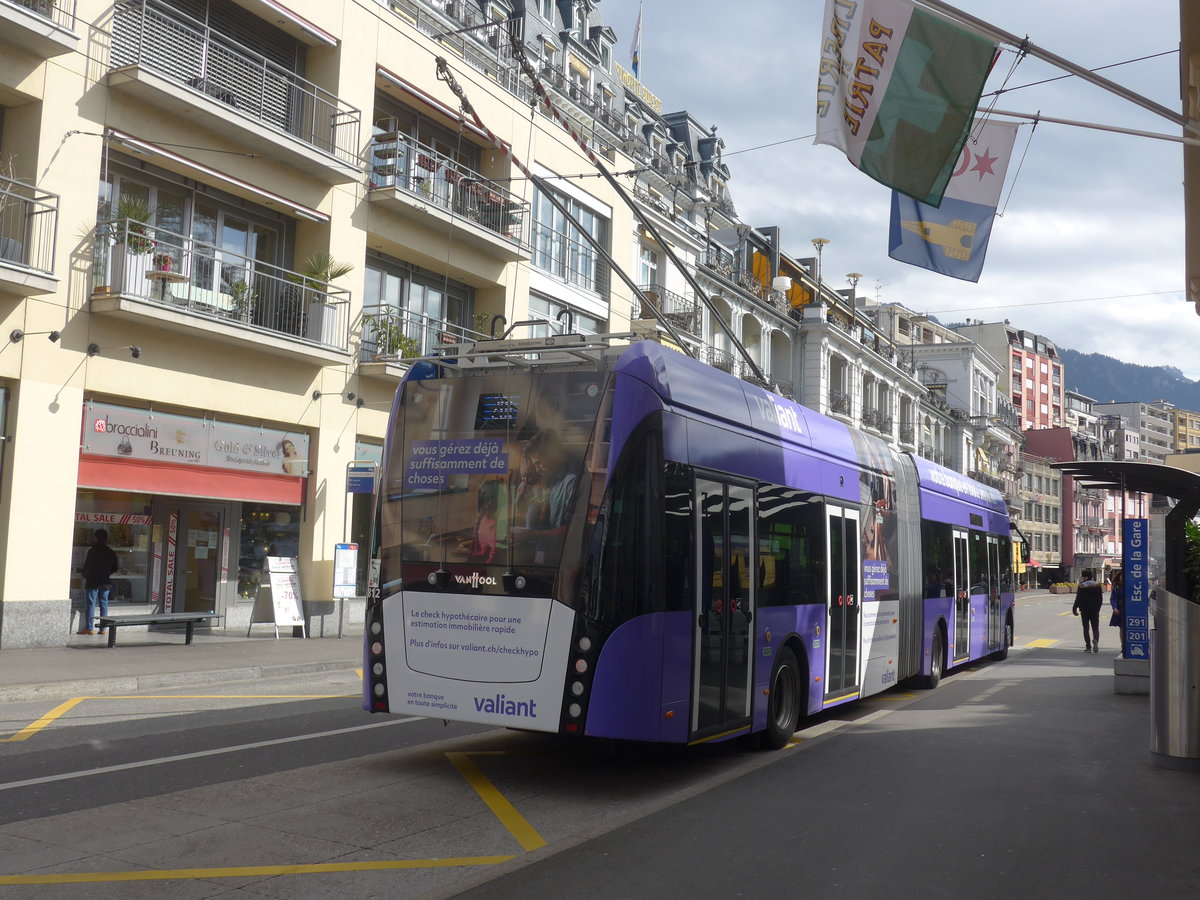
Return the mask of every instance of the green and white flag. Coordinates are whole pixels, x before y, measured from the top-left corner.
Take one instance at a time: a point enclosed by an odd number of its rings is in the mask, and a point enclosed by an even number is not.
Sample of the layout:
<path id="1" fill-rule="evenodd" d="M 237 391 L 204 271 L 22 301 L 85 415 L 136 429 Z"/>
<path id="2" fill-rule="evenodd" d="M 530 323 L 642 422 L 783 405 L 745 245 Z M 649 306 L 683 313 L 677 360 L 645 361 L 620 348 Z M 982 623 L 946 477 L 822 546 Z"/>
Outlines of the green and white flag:
<path id="1" fill-rule="evenodd" d="M 874 179 L 927 205 L 939 206 L 969 129 L 996 52 L 996 44 L 939 16 L 916 7 L 911 0 L 826 0 L 818 84 L 816 142 L 838 146 L 855 166 Z"/>

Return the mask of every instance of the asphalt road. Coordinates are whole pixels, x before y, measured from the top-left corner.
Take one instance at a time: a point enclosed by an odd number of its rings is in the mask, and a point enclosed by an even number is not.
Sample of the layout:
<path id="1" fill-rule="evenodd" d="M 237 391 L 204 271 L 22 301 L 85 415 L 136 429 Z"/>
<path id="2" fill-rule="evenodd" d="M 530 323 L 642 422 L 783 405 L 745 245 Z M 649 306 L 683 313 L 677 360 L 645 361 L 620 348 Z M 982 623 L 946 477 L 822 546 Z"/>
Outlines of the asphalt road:
<path id="1" fill-rule="evenodd" d="M 1145 734 L 1129 727 L 1145 710 L 1146 699 L 1112 696 L 1111 653 L 1085 654 L 1068 597 L 1037 595 L 1017 601 L 1017 645 L 1009 660 L 951 673 L 933 693 L 900 688 L 807 721 L 794 746 L 776 753 L 750 752 L 734 744 L 684 749 L 585 742 L 420 719 L 370 717 L 359 708 L 357 674 L 348 671 L 244 686 L 84 700 L 55 713 L 48 703 L 0 704 L 0 735 L 45 722 L 21 741 L 0 741 L 0 891 L 6 897 L 244 896 L 249 897 L 734 897 L 743 895 L 818 896 L 1126 896 L 1155 883 L 1160 897 L 1200 884 L 1191 844 L 1200 827 L 1200 779 L 1147 767 Z M 1099 760 L 1130 759 L 1129 772 L 1116 774 Z"/>

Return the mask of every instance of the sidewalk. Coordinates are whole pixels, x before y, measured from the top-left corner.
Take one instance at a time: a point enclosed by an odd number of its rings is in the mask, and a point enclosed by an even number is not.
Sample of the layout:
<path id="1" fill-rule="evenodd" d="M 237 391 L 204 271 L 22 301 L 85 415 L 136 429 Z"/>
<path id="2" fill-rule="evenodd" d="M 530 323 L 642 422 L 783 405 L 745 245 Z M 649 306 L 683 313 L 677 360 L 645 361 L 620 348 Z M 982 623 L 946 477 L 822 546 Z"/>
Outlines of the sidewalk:
<path id="1" fill-rule="evenodd" d="M 248 638 L 244 629 L 220 629 L 196 634 L 192 645 L 184 645 L 183 629 L 148 631 L 120 630 L 116 646 L 110 649 L 105 636 L 70 635 L 68 646 L 30 649 L 0 649 L 0 702 L 126 693 L 144 690 L 301 674 L 362 666 L 362 622 L 345 627 L 342 639 L 334 635 L 293 638 L 290 629 L 282 629 L 276 641 L 272 625 L 254 625 Z M 1047 591 L 1035 590 L 1016 593 L 1018 616 L 1022 602 L 1046 600 L 1051 596 Z"/>
<path id="2" fill-rule="evenodd" d="M 291 629 L 281 629 L 277 640 L 272 626 L 260 625 L 247 638 L 245 630 L 214 630 L 208 634 L 196 633 L 192 645 L 186 645 L 182 628 L 158 631 L 120 631 L 115 648 L 107 648 L 107 636 L 71 635 L 69 644 L 61 647 L 0 650 L 0 702 L 126 693 L 142 690 L 296 675 L 362 666 L 362 626 L 345 629 L 343 637 L 292 638 Z"/>

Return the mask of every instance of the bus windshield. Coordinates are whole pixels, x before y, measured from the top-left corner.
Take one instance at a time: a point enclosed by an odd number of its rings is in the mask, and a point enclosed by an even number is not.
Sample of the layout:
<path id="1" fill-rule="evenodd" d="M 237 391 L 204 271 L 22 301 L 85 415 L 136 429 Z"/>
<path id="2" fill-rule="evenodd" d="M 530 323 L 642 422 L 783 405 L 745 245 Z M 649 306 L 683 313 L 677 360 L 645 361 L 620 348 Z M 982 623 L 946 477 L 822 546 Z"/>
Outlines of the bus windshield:
<path id="1" fill-rule="evenodd" d="M 401 415 L 391 436 L 384 510 L 385 543 L 399 550 L 401 562 L 419 563 L 557 567 L 577 488 L 582 485 L 585 454 L 602 394 L 601 374 L 592 371 L 548 374 L 522 372 L 406 382 L 401 399 Z"/>

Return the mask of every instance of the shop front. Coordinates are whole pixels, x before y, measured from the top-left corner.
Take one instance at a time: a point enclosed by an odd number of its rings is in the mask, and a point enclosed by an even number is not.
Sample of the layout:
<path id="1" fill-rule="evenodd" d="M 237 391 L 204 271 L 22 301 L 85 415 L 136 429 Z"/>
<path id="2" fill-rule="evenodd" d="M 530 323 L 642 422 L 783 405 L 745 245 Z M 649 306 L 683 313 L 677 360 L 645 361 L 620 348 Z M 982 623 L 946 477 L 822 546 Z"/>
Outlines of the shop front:
<path id="1" fill-rule="evenodd" d="M 97 529 L 105 529 L 119 562 L 111 601 L 119 611 L 214 612 L 228 622 L 236 607 L 252 603 L 257 591 L 264 558 L 269 555 L 298 556 L 309 443 L 307 434 L 92 402 L 85 405 L 75 517 L 72 599 L 83 599 L 78 570 Z"/>

